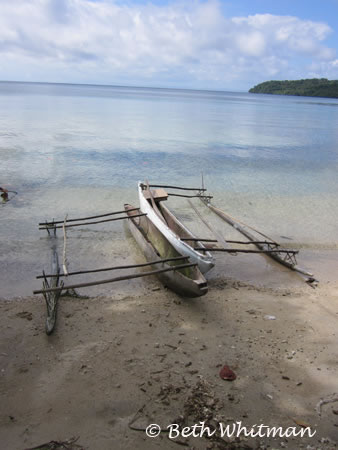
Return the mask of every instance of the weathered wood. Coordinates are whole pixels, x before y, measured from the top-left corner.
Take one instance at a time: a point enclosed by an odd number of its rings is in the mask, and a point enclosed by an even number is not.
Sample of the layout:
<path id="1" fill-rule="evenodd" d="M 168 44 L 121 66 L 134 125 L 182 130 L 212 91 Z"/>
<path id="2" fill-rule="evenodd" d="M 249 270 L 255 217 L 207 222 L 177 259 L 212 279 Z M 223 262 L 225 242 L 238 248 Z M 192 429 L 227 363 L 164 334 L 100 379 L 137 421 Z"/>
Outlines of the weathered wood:
<path id="1" fill-rule="evenodd" d="M 265 241 L 246 241 L 230 240 L 226 239 L 226 242 L 231 243 L 241 244 L 245 245 L 254 244 L 267 244 L 274 245 L 277 247 L 281 246 L 280 245 L 273 242 Z M 181 240 L 186 241 L 190 241 L 209 242 L 213 242 L 217 243 L 218 242 L 216 239 L 202 238 L 181 238 Z"/>
<path id="2" fill-rule="evenodd" d="M 232 226 L 238 231 L 247 237 L 250 241 L 256 241 L 255 235 L 253 235 L 232 218 L 224 212 L 210 203 L 201 198 L 201 200 L 205 205 L 226 222 Z M 313 278 L 313 274 L 307 271 L 300 267 L 295 263 L 290 262 L 285 260 L 277 254 L 279 252 L 269 252 L 268 255 L 276 261 L 292 270 L 302 274 L 312 279 Z M 259 249 L 263 250 L 267 250 L 268 244 L 262 244 L 256 242 L 255 244 Z M 274 245 L 276 243 L 273 241 Z"/>
<path id="3" fill-rule="evenodd" d="M 208 199 L 214 198 L 212 196 L 208 196 L 192 195 L 187 195 L 171 193 L 168 193 L 168 196 L 172 196 L 188 198 L 200 198 L 200 197 Z"/>
<path id="4" fill-rule="evenodd" d="M 210 223 L 204 218 L 202 216 L 197 209 L 189 199 L 188 202 L 197 215 L 200 219 L 207 227 L 212 233 L 216 238 L 218 243 L 224 248 L 228 246 L 227 242 L 222 235 L 218 230 L 214 229 Z"/>
<path id="5" fill-rule="evenodd" d="M 68 275 L 67 263 L 66 250 L 67 240 L 66 227 L 67 215 L 66 215 L 64 220 L 63 229 L 64 242 L 63 245 L 63 271 L 65 275 Z"/>
<path id="6" fill-rule="evenodd" d="M 287 253 L 298 254 L 299 251 L 282 249 L 278 249 L 256 250 L 249 249 L 233 248 L 212 248 L 197 247 L 193 248 L 198 251 L 222 252 L 237 253 L 268 253 L 266 254 L 273 253 Z"/>
<path id="7" fill-rule="evenodd" d="M 144 191 L 144 195 L 147 200 L 151 199 L 151 194 L 155 202 L 166 201 L 168 198 L 168 193 L 162 188 L 157 189 L 153 190 L 150 193 L 150 188 L 145 190 Z"/>
<path id="8" fill-rule="evenodd" d="M 178 256 L 180 257 L 175 257 L 163 259 L 158 260 L 145 263 L 131 265 L 117 266 L 105 268 L 88 270 L 72 272 L 67 273 L 68 276 L 75 275 L 90 273 L 94 273 L 106 271 L 125 269 L 135 268 L 148 266 L 151 265 L 162 264 L 160 263 L 175 261 L 187 259 L 190 258 L 187 256 Z M 52 278 L 57 276 L 58 275 L 48 274 L 43 274 L 45 275 L 40 275 L 35 278 L 40 279 L 45 277 L 48 278 Z M 65 275 L 67 274 L 59 274 L 60 277 L 67 276 Z"/>
<path id="9" fill-rule="evenodd" d="M 149 184 L 149 187 L 163 188 L 168 189 L 174 189 L 190 191 L 198 191 L 200 192 L 205 191 L 208 189 L 200 188 L 191 188 L 183 187 L 168 185 L 159 185 Z M 144 185 L 143 185 L 141 186 L 146 186 Z"/>
<path id="10" fill-rule="evenodd" d="M 75 224 L 65 225 L 67 228 L 80 226 L 96 224 L 113 221 L 123 220 L 125 219 L 129 219 L 128 215 L 124 217 L 115 218 L 111 219 L 107 219 L 99 221 L 93 222 L 86 222 L 78 224 Z M 146 213 L 142 213 L 142 214 L 135 215 L 134 217 L 140 217 L 146 215 Z M 48 227 L 39 227 L 39 230 L 43 230 L 48 229 Z M 63 228 L 63 224 L 62 226 L 56 226 L 53 228 Z"/>
<path id="11" fill-rule="evenodd" d="M 59 290 L 55 292 L 46 292 L 43 294 L 46 302 L 47 311 L 45 328 L 47 336 L 53 332 L 55 325 L 56 321 L 58 301 L 62 290 Z M 51 266 L 52 272 L 55 276 L 51 282 L 50 286 L 47 279 L 44 273 L 44 280 L 43 284 L 44 290 L 51 288 L 59 287 L 59 273 L 60 269 L 59 266 L 57 250 L 56 245 L 56 238 L 52 236 L 52 248 L 51 246 L 52 253 Z M 63 288 L 63 282 L 61 282 L 60 287 Z"/>
<path id="12" fill-rule="evenodd" d="M 150 215 L 157 217 L 149 203 L 144 197 L 140 195 L 140 205 L 142 211 L 144 202 L 149 208 L 148 215 L 139 219 L 129 221 L 128 223 L 131 233 L 140 247 L 148 262 L 165 258 L 181 256 L 190 256 L 190 262 L 199 264 L 198 260 L 194 259 L 195 252 L 191 253 L 181 252 L 174 247 L 168 239 L 157 227 L 153 221 L 149 219 Z M 178 294 L 185 297 L 198 297 L 206 294 L 208 290 L 207 282 L 197 266 L 188 268 L 172 272 L 158 274 L 157 277 L 163 284 Z M 133 217 L 136 213 L 128 213 L 132 205 L 124 204 L 129 216 Z M 164 263 L 167 268 L 169 264 Z M 176 263 L 171 263 L 172 267 Z M 141 193 L 141 187 L 139 189 Z"/>
<path id="13" fill-rule="evenodd" d="M 143 191 L 144 198 L 146 198 L 145 195 L 147 193 L 149 194 L 149 198 L 151 202 L 152 206 L 153 209 L 156 215 L 164 222 L 165 222 L 165 220 L 163 216 L 158 207 L 157 203 L 156 203 L 152 192 L 149 186 L 149 184 L 148 180 L 146 180 L 146 184 L 142 186 L 146 188 L 147 189 L 143 189 L 142 193 Z M 135 217 L 134 215 L 133 217 Z"/>
<path id="14" fill-rule="evenodd" d="M 234 227 L 236 229 L 238 229 L 238 231 L 243 232 L 239 229 L 241 226 L 246 233 L 246 237 L 251 236 L 250 239 L 255 240 L 256 240 L 255 236 L 254 236 L 249 232 L 245 229 L 247 228 L 250 229 L 261 236 L 268 240 L 269 243 L 278 244 L 277 242 L 270 237 L 260 231 L 249 225 L 227 214 L 220 210 L 227 218 L 229 221 L 228 223 Z M 218 209 L 209 202 L 208 202 L 202 198 L 201 197 L 201 201 L 209 207 L 210 204 L 210 209 L 214 208 Z M 225 218 L 222 219 L 225 220 Z"/>
<path id="15" fill-rule="evenodd" d="M 109 213 L 93 216 L 83 217 L 85 218 L 71 219 L 67 219 L 67 223 L 70 222 L 75 222 L 85 220 L 94 219 L 103 217 L 107 217 L 107 216 L 125 213 L 125 210 L 120 210 L 122 211 L 117 211 Z M 45 222 L 39 223 L 39 226 L 46 225 L 52 225 L 60 224 L 64 223 L 64 219 L 63 221 L 55 221 Z M 139 210 L 139 208 L 134 208 L 134 210 Z"/>
<path id="16" fill-rule="evenodd" d="M 169 267 L 171 268 L 160 269 L 152 271 L 134 274 L 127 275 L 105 280 L 100 280 L 96 281 L 65 286 L 61 287 L 49 288 L 41 290 L 37 290 L 33 291 L 33 294 L 42 294 L 50 292 L 55 292 L 63 290 L 79 288 L 105 284 L 137 278 L 154 275 L 160 273 L 169 272 L 167 271 L 177 270 L 190 267 L 197 266 L 197 263 L 189 263 L 185 264 Z"/>

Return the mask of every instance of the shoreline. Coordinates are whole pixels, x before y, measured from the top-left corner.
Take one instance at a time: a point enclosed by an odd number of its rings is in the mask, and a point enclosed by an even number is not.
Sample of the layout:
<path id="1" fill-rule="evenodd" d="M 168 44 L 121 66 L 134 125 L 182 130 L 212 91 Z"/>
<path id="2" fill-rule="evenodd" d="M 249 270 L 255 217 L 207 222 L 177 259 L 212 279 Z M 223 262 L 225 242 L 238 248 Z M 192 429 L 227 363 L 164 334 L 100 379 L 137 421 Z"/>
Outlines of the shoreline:
<path id="1" fill-rule="evenodd" d="M 208 283 L 212 283 L 219 278 L 232 279 L 257 286 L 265 285 L 275 287 L 281 285 L 296 287 L 304 283 L 305 277 L 285 267 L 266 256 L 255 254 L 238 254 L 234 256 L 230 255 L 214 254 L 216 265 L 206 276 Z M 35 261 L 29 266 L 16 262 L 15 271 L 11 271 L 9 266 L 4 270 L 1 285 L 0 301 L 12 301 L 23 299 L 32 295 L 34 290 L 40 289 L 42 281 L 36 280 L 36 276 L 41 274 L 42 269 L 48 270 L 50 263 L 50 249 L 42 248 L 44 252 L 42 262 Z M 301 247 L 297 259 L 299 266 L 312 273 L 319 283 L 338 282 L 338 249 L 332 246 L 327 248 Z M 112 247 L 116 265 L 137 264 L 145 261 L 142 253 L 131 235 L 126 230 L 126 235 L 119 234 L 116 247 Z M 131 280 L 127 283 L 115 283 L 83 289 L 80 293 L 92 297 L 109 296 L 111 291 L 116 291 L 120 294 L 129 294 L 142 288 L 147 285 L 147 278 Z M 87 262 L 81 265 L 71 254 L 72 259 L 70 264 L 71 270 L 85 270 L 93 267 Z M 101 263 L 96 257 L 96 267 L 108 267 L 113 265 L 105 254 Z M 88 247 L 85 254 L 81 255 L 83 259 L 88 257 Z M 59 243 L 59 257 L 62 250 Z M 289 246 L 297 249 L 296 244 Z M 102 275 L 101 278 L 110 278 Z M 76 280 L 81 282 L 81 277 Z M 97 275 L 93 279 L 98 279 Z"/>
<path id="2" fill-rule="evenodd" d="M 250 448 L 300 448 L 333 449 L 338 438 L 338 403 L 322 405 L 320 417 L 315 409 L 321 399 L 338 392 L 338 370 L 336 362 L 338 307 L 338 281 L 333 279 L 320 283 L 316 290 L 301 282 L 275 283 L 262 279 L 260 285 L 216 275 L 209 283 L 210 289 L 206 296 L 194 300 L 181 298 L 165 288 L 152 276 L 134 292 L 113 289 L 110 295 L 86 299 L 64 297 L 60 299 L 56 329 L 50 337 L 44 334 L 45 304 L 42 296 L 0 302 L 1 341 L 0 346 L 2 396 L 0 423 L 3 444 L 6 449 L 21 450 L 54 440 L 65 441 L 75 436 L 80 438 L 76 443 L 86 449 L 177 449 L 177 443 L 169 441 L 165 432 L 156 438 L 148 438 L 145 433 L 131 428 L 144 428 L 152 422 L 165 427 L 173 423 L 191 426 L 203 419 L 226 425 L 241 421 L 243 426 L 251 427 L 256 424 L 289 428 L 309 425 L 317 433 L 314 437 L 294 438 L 241 438 L 240 445 Z M 178 439 L 190 448 L 226 448 L 222 442 L 193 436 Z M 235 372 L 237 378 L 230 382 L 221 379 L 219 373 L 225 363 Z"/>
<path id="3" fill-rule="evenodd" d="M 21 207 L 21 202 L 27 202 L 27 197 L 18 198 L 11 204 L 2 218 L 4 231 L 1 236 L 1 244 L 4 249 L 2 258 L 3 268 L 0 274 L 1 298 L 12 298 L 29 295 L 41 285 L 35 281 L 36 275 L 41 274 L 42 269 L 48 270 L 50 263 L 50 246 L 45 232 L 38 231 L 37 222 L 54 217 L 61 220 L 67 211 L 72 211 L 72 217 L 79 217 L 121 209 L 121 198 L 133 203 L 137 202 L 137 193 L 135 189 L 86 189 L 49 190 L 45 192 L 37 191 L 32 196 L 33 202 Z M 334 214 L 323 228 L 322 219 L 325 209 L 318 209 L 316 218 L 310 219 L 308 202 L 301 198 L 291 199 L 279 199 L 275 202 L 271 199 L 254 199 L 247 194 L 232 196 L 229 192 L 225 195 L 215 192 L 215 203 L 218 207 L 261 230 L 286 247 L 299 250 L 299 265 L 307 269 L 321 279 L 321 272 L 325 279 L 327 270 L 331 271 L 332 264 L 327 264 L 326 259 L 338 265 L 338 250 L 334 229 Z M 143 261 L 143 257 L 121 223 L 112 223 L 75 230 L 70 229 L 68 239 L 70 266 L 72 270 L 81 270 L 111 266 L 114 259 L 114 265 L 130 264 Z M 271 272 L 274 266 L 252 255 L 243 258 L 219 255 L 217 259 L 218 272 L 245 281 L 255 282 L 266 276 L 265 271 Z M 193 233 L 202 237 L 213 237 L 201 222 L 196 219 L 196 215 L 189 205 L 180 199 L 176 201 L 174 196 L 170 201 L 170 208 Z M 214 228 L 220 230 L 229 239 L 243 240 L 243 236 L 216 216 L 198 201 L 196 206 Z M 109 295 L 109 290 L 93 290 L 88 295 Z M 58 233 L 59 251 L 62 252 L 62 233 Z M 334 198 L 330 196 L 327 207 L 333 206 Z M 320 200 L 319 196 L 313 203 L 318 207 Z M 289 213 L 282 222 L 283 212 Z M 262 269 L 256 271 L 256 262 Z M 321 259 L 321 264 L 317 265 L 317 259 Z M 285 278 L 285 282 L 289 283 L 289 278 Z M 216 275 L 210 274 L 211 279 Z M 292 221 L 290 216 L 292 210 Z"/>

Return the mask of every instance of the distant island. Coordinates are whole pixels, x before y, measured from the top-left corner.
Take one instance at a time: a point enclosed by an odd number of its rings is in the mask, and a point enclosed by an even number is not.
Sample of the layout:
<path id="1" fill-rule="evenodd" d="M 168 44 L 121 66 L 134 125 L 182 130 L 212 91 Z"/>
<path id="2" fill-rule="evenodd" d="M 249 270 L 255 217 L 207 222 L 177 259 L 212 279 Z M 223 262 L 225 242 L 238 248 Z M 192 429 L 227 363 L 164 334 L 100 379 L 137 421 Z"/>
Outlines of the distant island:
<path id="1" fill-rule="evenodd" d="M 308 96 L 313 97 L 319 97 L 338 98 L 338 80 L 330 80 L 323 78 L 319 79 L 315 78 L 315 79 L 288 80 L 282 81 L 275 81 L 277 80 L 263 82 L 255 86 L 248 91 L 251 93 L 259 93 L 281 95 Z"/>

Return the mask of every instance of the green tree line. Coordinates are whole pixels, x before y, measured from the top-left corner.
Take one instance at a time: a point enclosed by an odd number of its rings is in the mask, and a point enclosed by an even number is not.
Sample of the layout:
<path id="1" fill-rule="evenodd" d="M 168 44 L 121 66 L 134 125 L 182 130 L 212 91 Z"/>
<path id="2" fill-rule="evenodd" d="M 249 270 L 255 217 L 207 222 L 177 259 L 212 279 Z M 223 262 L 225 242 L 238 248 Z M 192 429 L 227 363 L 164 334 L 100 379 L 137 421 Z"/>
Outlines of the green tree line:
<path id="1" fill-rule="evenodd" d="M 319 79 L 316 78 L 312 79 L 291 80 L 279 81 L 275 80 L 271 81 L 267 81 L 259 84 L 250 89 L 249 92 L 254 93 L 260 93 L 280 95 L 289 95 L 302 96 L 321 97 L 338 98 L 338 80 L 330 80 L 323 78 Z"/>

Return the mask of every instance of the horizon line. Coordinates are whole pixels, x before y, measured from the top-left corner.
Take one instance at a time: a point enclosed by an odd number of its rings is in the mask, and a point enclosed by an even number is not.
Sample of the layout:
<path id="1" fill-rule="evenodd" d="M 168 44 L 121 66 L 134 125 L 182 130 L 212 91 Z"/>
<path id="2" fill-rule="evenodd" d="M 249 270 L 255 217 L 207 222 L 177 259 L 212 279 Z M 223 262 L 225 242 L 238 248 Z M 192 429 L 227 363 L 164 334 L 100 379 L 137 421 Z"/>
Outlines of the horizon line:
<path id="1" fill-rule="evenodd" d="M 230 92 L 245 93 L 249 93 L 248 90 L 237 90 L 235 91 L 223 89 L 219 89 L 203 88 L 199 89 L 195 88 L 173 87 L 144 86 L 130 85 L 108 84 L 86 83 L 64 82 L 33 81 L 13 80 L 0 80 L 0 83 L 26 84 L 39 84 L 52 85 L 75 86 L 102 87 L 128 88 L 145 89 L 171 90 L 193 91 L 215 92 Z"/>

